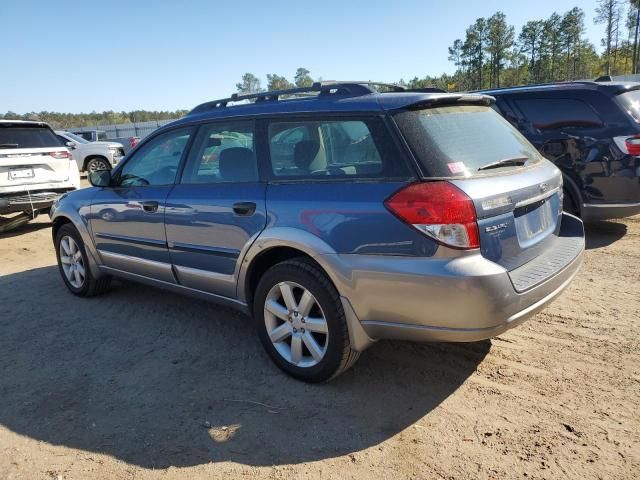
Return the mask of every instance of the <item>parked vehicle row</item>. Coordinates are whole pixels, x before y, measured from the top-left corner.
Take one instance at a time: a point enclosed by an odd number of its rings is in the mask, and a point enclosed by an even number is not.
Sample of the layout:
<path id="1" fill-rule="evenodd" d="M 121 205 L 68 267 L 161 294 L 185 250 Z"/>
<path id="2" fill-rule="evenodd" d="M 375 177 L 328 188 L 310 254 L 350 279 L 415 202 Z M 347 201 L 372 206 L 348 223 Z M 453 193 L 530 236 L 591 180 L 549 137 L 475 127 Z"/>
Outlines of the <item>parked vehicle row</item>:
<path id="1" fill-rule="evenodd" d="M 62 144 L 48 125 L 42 122 L 7 120 L 0 120 L 0 232 L 5 231 L 27 222 L 40 212 L 48 210 L 54 200 L 64 193 L 79 188 L 80 182 L 78 168 L 67 148 Z"/>
<path id="2" fill-rule="evenodd" d="M 583 222 L 562 210 L 563 190 L 562 172 L 544 157 L 514 128 L 491 108 L 494 99 L 489 95 L 432 93 L 395 87 L 381 94 L 374 84 L 319 82 L 312 87 L 231 97 L 202 104 L 185 117 L 150 134 L 112 170 L 90 172 L 91 188 L 72 192 L 52 206 L 53 236 L 61 277 L 74 295 L 91 296 L 106 291 L 112 277 L 126 278 L 229 305 L 253 316 L 259 337 L 274 363 L 294 377 L 311 382 L 325 381 L 345 371 L 373 341 L 386 338 L 420 341 L 472 341 L 492 337 L 526 320 L 558 296 L 574 277 L 581 263 L 584 247 Z"/>
<path id="3" fill-rule="evenodd" d="M 561 170 L 564 178 L 565 209 L 581 217 L 585 221 L 609 219 L 630 216 L 640 213 L 640 83 L 626 82 L 573 82 L 506 88 L 482 92 L 496 97 L 495 108 L 521 132 L 541 153 Z"/>
<path id="4" fill-rule="evenodd" d="M 82 137 L 66 131 L 55 131 L 56 135 L 62 144 L 68 147 L 81 172 L 92 172 L 98 170 L 110 169 L 116 166 L 125 154 L 123 146 L 117 142 L 94 141 L 87 141 Z"/>

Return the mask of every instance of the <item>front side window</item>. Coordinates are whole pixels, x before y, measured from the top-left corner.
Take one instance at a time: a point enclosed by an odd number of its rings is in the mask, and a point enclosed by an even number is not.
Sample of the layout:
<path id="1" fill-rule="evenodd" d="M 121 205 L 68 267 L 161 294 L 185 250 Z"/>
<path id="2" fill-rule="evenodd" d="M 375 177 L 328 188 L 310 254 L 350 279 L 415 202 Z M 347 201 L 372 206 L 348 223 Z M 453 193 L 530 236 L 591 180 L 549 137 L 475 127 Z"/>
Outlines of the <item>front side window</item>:
<path id="1" fill-rule="evenodd" d="M 143 146 L 124 164 L 117 177 L 117 184 L 123 187 L 133 187 L 155 185 L 169 185 L 174 183 L 179 165 L 193 130 L 192 128 L 183 128 L 161 134 L 151 140 Z"/>
<path id="2" fill-rule="evenodd" d="M 389 152 L 394 148 L 384 125 L 378 118 L 363 120 L 318 120 L 283 122 L 271 122 L 268 131 L 272 172 L 275 177 L 297 177 L 322 176 L 345 177 L 354 176 L 367 177 L 396 174 L 403 169 L 402 162 Z"/>
<path id="3" fill-rule="evenodd" d="M 240 121 L 242 122 L 208 124 L 201 127 L 182 175 L 181 184 L 236 182 L 254 182 L 258 180 L 258 173 L 254 143 L 254 125 L 252 121 Z"/>

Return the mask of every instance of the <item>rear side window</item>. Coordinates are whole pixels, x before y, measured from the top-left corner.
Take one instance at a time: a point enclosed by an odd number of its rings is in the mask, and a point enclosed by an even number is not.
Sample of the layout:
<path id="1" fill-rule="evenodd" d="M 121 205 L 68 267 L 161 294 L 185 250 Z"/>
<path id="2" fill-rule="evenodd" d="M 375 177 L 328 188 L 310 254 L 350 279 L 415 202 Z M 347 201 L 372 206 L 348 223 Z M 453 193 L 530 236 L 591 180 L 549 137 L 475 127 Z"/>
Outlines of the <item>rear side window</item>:
<path id="1" fill-rule="evenodd" d="M 37 148 L 60 147 L 64 145 L 56 136 L 50 128 L 37 125 L 31 126 L 20 124 L 4 124 L 0 123 L 0 148 Z"/>
<path id="2" fill-rule="evenodd" d="M 422 166 L 426 177 L 468 177 L 480 173 L 479 168 L 497 162 L 513 159 L 523 163 L 538 162 L 540 157 L 534 147 L 514 128 L 490 107 L 469 105 L 447 106 L 406 111 L 396 114 L 395 118 L 415 156 Z M 506 164 L 498 170 L 521 168 Z"/>
<path id="3" fill-rule="evenodd" d="M 272 122 L 269 126 L 268 133 L 272 172 L 275 177 L 381 177 L 406 176 L 407 172 L 401 158 L 393 153 L 394 146 L 383 122 L 378 118 L 365 119 L 333 120 L 316 120 L 281 122 Z"/>
<path id="4" fill-rule="evenodd" d="M 543 130 L 550 130 L 562 128 L 597 128 L 603 126 L 603 121 L 589 104 L 577 99 L 565 99 L 561 98 L 553 99 L 544 99 L 529 98 L 525 99 L 517 99 L 513 102 L 535 129 Z"/>

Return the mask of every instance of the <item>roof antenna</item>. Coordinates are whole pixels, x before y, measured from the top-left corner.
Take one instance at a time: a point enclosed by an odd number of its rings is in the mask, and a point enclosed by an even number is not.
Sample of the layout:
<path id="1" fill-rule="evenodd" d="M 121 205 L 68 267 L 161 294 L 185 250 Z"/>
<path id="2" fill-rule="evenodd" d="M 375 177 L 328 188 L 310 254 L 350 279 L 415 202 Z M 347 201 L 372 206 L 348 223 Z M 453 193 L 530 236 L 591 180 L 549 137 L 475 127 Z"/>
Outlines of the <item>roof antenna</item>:
<path id="1" fill-rule="evenodd" d="M 599 77 L 594 80 L 596 82 L 611 82 L 613 81 L 613 77 L 610 75 L 604 75 Z"/>

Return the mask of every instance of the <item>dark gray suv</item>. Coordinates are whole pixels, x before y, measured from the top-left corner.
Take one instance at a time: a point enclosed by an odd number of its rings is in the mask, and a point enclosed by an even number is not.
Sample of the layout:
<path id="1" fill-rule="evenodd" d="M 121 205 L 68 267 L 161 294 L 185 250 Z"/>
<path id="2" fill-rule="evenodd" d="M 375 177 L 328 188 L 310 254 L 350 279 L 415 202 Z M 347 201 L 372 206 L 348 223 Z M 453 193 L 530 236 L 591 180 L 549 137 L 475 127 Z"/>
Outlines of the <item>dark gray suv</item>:
<path id="1" fill-rule="evenodd" d="M 375 84 L 324 82 L 305 88 L 232 97 L 202 104 L 185 117 L 149 135 L 114 170 L 91 173 L 93 187 L 67 195 L 52 208 L 53 235 L 63 281 L 72 293 L 87 297 L 104 291 L 115 276 L 201 297 L 240 309 L 253 316 L 260 339 L 274 362 L 289 374 L 306 381 L 321 382 L 342 373 L 374 340 L 386 338 L 422 341 L 474 341 L 492 337 L 524 321 L 553 300 L 570 283 L 581 263 L 585 241 L 581 220 L 562 211 L 562 177 L 558 169 L 538 153 L 521 134 L 490 107 L 494 98 L 478 94 L 448 94 Z"/>

